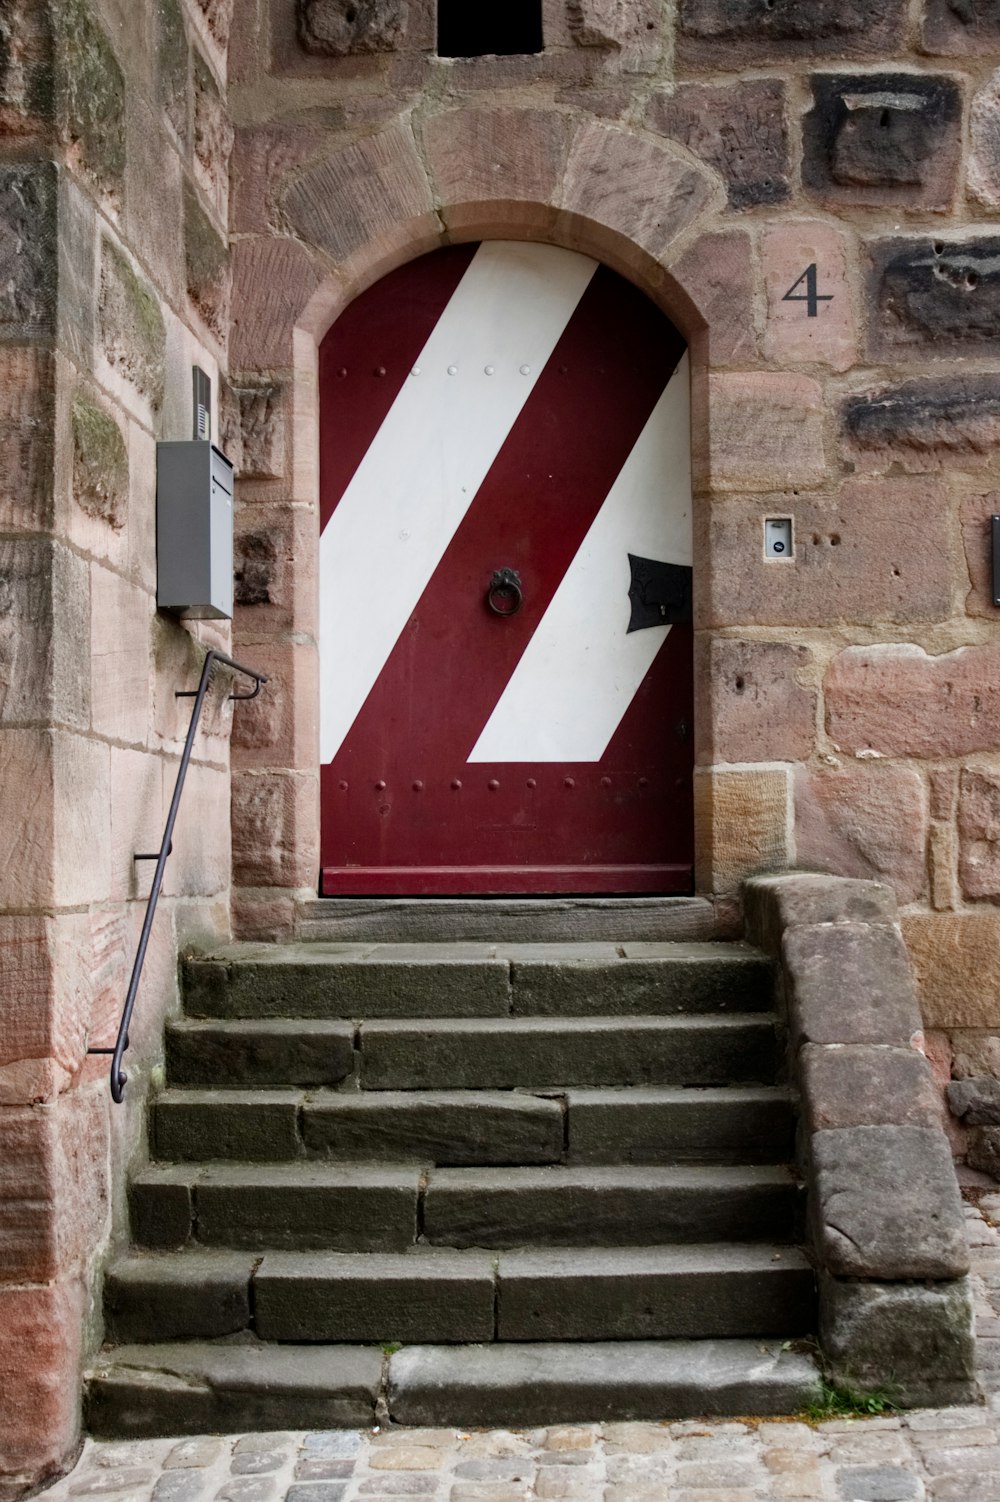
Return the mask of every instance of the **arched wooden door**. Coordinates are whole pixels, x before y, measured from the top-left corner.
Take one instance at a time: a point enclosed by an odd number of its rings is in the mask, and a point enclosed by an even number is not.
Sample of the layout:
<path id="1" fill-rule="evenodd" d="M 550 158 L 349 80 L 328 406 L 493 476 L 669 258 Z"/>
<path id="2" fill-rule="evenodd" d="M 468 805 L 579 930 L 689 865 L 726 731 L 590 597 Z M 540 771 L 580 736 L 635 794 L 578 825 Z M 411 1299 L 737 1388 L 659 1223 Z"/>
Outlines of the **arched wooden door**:
<path id="1" fill-rule="evenodd" d="M 692 678 L 689 382 L 684 341 L 672 324 L 631 284 L 583 255 L 538 244 L 489 242 L 439 251 L 398 269 L 358 298 L 331 329 L 320 350 L 322 531 L 320 551 L 322 886 L 324 894 L 648 893 L 690 891 L 692 871 Z"/>

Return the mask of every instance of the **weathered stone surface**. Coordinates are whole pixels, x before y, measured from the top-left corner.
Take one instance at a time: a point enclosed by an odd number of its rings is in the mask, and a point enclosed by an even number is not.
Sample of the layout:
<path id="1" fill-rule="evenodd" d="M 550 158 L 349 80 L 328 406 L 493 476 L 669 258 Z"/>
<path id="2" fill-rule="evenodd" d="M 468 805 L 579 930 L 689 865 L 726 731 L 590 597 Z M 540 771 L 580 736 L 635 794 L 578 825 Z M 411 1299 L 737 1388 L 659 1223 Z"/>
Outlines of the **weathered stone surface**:
<path id="1" fill-rule="evenodd" d="M 804 118 L 803 184 L 820 198 L 836 203 L 886 204 L 942 210 L 950 206 L 956 191 L 961 144 L 962 98 L 959 86 L 951 77 L 911 73 L 817 74 L 811 77 L 814 105 Z"/>
<path id="2" fill-rule="evenodd" d="M 924 1024 L 928 1027 L 982 1029 L 989 1033 L 998 1031 L 996 999 L 1000 985 L 1000 915 L 992 912 L 916 914 L 903 920 L 903 931 L 917 981 Z"/>
<path id="3" fill-rule="evenodd" d="M 785 928 L 838 923 L 893 925 L 896 919 L 896 902 L 890 887 L 872 882 L 795 871 L 789 874 L 751 877 L 743 886 L 743 905 L 747 939 L 769 953 L 778 951 Z"/>
<path id="4" fill-rule="evenodd" d="M 1000 49 L 1000 7 L 995 0 L 926 0 L 923 38 L 925 50 L 949 56 L 979 56 Z"/>
<path id="5" fill-rule="evenodd" d="M 95 563 L 91 565 L 90 594 L 90 642 L 91 718 L 93 730 L 118 740 L 144 746 L 149 735 L 151 658 L 150 653 L 150 621 L 155 607 L 152 596 L 118 574 Z"/>
<path id="6" fill-rule="evenodd" d="M 696 773 L 694 782 L 695 818 L 703 840 L 696 853 L 696 882 L 698 889 L 720 892 L 733 890 L 740 881 L 758 871 L 781 868 L 789 863 L 790 783 L 786 769 L 715 770 Z"/>
<path id="7" fill-rule="evenodd" d="M 302 1094 L 293 1090 L 273 1091 L 258 1089 L 250 1092 L 227 1088 L 213 1091 L 186 1089 L 166 1092 L 157 1098 L 153 1110 L 153 1138 L 158 1156 L 170 1162 L 202 1161 L 207 1158 L 230 1159 L 246 1162 L 279 1161 L 295 1158 L 300 1150 L 298 1118 L 302 1105 Z M 224 1074 L 220 1077 L 228 1087 L 229 1082 Z"/>
<path id="8" fill-rule="evenodd" d="M 971 1129 L 966 1140 L 966 1160 L 969 1166 L 996 1179 L 1000 1173 L 1000 1126 L 978 1126 Z"/>
<path id="9" fill-rule="evenodd" d="M 0 447 L 0 525 L 6 528 L 31 531 L 48 529 L 53 516 L 54 359 L 50 353 L 40 349 L 0 347 L 0 419 L 5 437 Z M 0 264 L 4 264 L 4 252 L 0 241 Z"/>
<path id="10" fill-rule="evenodd" d="M 915 756 L 933 759 L 995 749 L 1000 740 L 1000 650 L 988 645 L 968 647 L 938 656 L 930 656 L 917 646 L 896 644 L 848 648 L 833 659 L 825 679 L 828 733 L 840 749 L 854 756 L 869 750 L 887 756 Z"/>
<path id="11" fill-rule="evenodd" d="M 88 725 L 90 702 L 86 626 L 90 607 L 88 571 L 85 562 L 60 544 L 27 538 L 0 543 L 0 722 L 6 725 L 52 719 L 83 728 Z"/>
<path id="12" fill-rule="evenodd" d="M 43 1286 L 0 1287 L 0 1386 L 5 1394 L 0 1420 L 0 1450 L 6 1471 L 22 1478 L 23 1486 L 14 1482 L 8 1493 L 13 1497 L 31 1487 L 37 1477 L 55 1475 L 61 1470 L 77 1439 L 79 1420 L 79 1397 L 75 1382 L 67 1381 L 67 1372 L 78 1372 L 89 1300 L 84 1278 L 68 1276 Z"/>
<path id="13" fill-rule="evenodd" d="M 949 1034 L 952 1050 L 952 1060 L 948 1075 L 961 1079 L 987 1074 L 1000 1079 L 1000 1037 L 996 1033 L 959 1028 Z"/>
<path id="14" fill-rule="evenodd" d="M 315 777 L 293 773 L 235 772 L 233 778 L 233 879 L 236 884 L 247 886 L 314 886 L 319 856 L 309 832 L 315 836 L 317 791 Z"/>
<path id="15" fill-rule="evenodd" d="M 219 234 L 202 209 L 194 192 L 187 186 L 184 193 L 184 240 L 188 295 L 207 327 L 223 345 L 228 333 L 231 277 L 227 242 Z"/>
<path id="16" fill-rule="evenodd" d="M 460 224 L 472 214 L 480 225 L 478 205 L 495 205 L 499 201 L 548 205 L 554 200 L 570 137 L 571 119 L 552 110 L 528 109 L 466 109 L 433 115 L 423 127 L 422 140 L 430 172 L 448 224 Z"/>
<path id="17" fill-rule="evenodd" d="M 814 626 L 857 623 L 948 620 L 953 610 L 953 592 L 961 566 L 942 482 L 896 477 L 878 481 L 866 478 L 847 480 L 837 496 L 773 494 L 764 500 L 743 497 L 721 498 L 696 508 L 695 535 L 709 566 L 695 607 L 698 627 L 725 626 L 735 620 L 744 624 Z M 764 558 L 763 517 L 792 515 L 794 562 Z M 915 533 L 927 538 L 927 548 L 913 549 Z M 724 488 L 737 489 L 735 478 Z"/>
<path id="18" fill-rule="evenodd" d="M 795 772 L 796 851 L 798 860 L 811 869 L 829 869 L 839 875 L 885 881 L 893 886 L 901 904 L 919 899 L 926 887 L 927 802 L 923 781 L 917 771 L 903 767 L 849 766 L 838 769 L 802 767 Z"/>
<path id="19" fill-rule="evenodd" d="M 897 931 L 889 926 L 846 923 L 788 928 L 783 938 L 782 950 L 790 1024 L 800 1041 L 824 1044 L 871 1044 L 908 1046 L 921 1024 L 906 951 Z"/>
<path id="20" fill-rule="evenodd" d="M 709 376 L 710 421 L 708 427 L 708 473 L 711 485 L 717 491 L 777 490 L 789 486 L 815 486 L 822 482 L 827 473 L 823 450 L 822 423 L 823 398 L 819 384 L 806 376 L 776 372 L 717 374 Z"/>
<path id="21" fill-rule="evenodd" d="M 57 55 L 57 109 L 60 131 L 69 148 L 72 165 L 82 168 L 101 190 L 117 200 L 120 196 L 125 164 L 125 81 L 109 39 L 84 0 L 64 0 L 53 12 L 56 23 Z"/>
<path id="22" fill-rule="evenodd" d="M 947 1086 L 946 1093 L 949 1107 L 954 1115 L 965 1121 L 967 1125 L 982 1126 L 1000 1126 L 1000 1080 L 992 1076 L 980 1076 L 953 1081 Z"/>
<path id="23" fill-rule="evenodd" d="M 974 94 L 970 115 L 970 152 L 967 168 L 967 183 L 970 192 L 987 208 L 995 210 L 1000 207 L 1000 103 L 1000 69 Z"/>
<path id="24" fill-rule="evenodd" d="M 156 13 L 156 58 L 158 99 L 166 118 L 182 144 L 186 144 L 189 136 L 189 93 L 190 51 L 183 8 L 179 0 L 157 0 Z"/>
<path id="25" fill-rule="evenodd" d="M 300 176 L 284 194 L 284 212 L 303 239 L 327 252 L 335 260 L 344 260 L 364 245 L 377 246 L 383 236 L 396 235 L 404 223 L 410 236 L 424 223 L 429 229 L 433 208 L 429 186 L 410 131 L 399 124 L 344 147 Z"/>
<path id="26" fill-rule="evenodd" d="M 301 43 L 308 52 L 337 57 L 350 55 L 393 51 L 399 46 L 405 35 L 409 8 L 407 0 L 298 0 L 298 24 Z"/>
<path id="27" fill-rule="evenodd" d="M 559 1163 L 563 1154 L 563 1110 L 557 1100 L 507 1092 L 418 1092 L 380 1091 L 374 1096 L 368 1092 L 339 1092 L 313 1096 L 304 1106 L 301 1126 L 308 1152 L 346 1161 L 368 1159 L 458 1166 Z"/>
<path id="28" fill-rule="evenodd" d="M 764 337 L 764 356 L 778 364 L 785 361 L 824 363 L 839 371 L 848 369 L 858 358 L 848 263 L 848 248 L 845 236 L 832 227 L 814 220 L 793 220 L 766 229 L 762 242 L 767 294 L 767 318 Z M 810 267 L 816 267 L 816 288 L 819 301 L 809 304 L 807 285 L 803 281 Z"/>
<path id="29" fill-rule="evenodd" d="M 13 0 L 6 0 L 0 10 L 0 129 L 10 136 L 29 133 L 51 117 L 53 106 L 53 66 L 51 12 L 30 3 L 25 5 Z"/>
<path id="30" fill-rule="evenodd" d="M 994 493 L 967 495 L 962 498 L 960 514 L 964 549 L 969 581 L 971 586 L 965 600 L 965 608 L 968 615 L 989 620 L 996 619 L 996 607 L 993 602 L 992 568 L 993 562 L 992 531 L 991 515 L 1000 512 L 1000 494 Z M 957 771 L 955 777 L 957 793 Z"/>
<path id="31" fill-rule="evenodd" d="M 971 898 L 991 898 L 1000 894 L 1000 776 L 984 770 L 966 768 L 961 771 L 958 828 L 960 843 L 959 879 L 965 896 Z"/>
<path id="32" fill-rule="evenodd" d="M 985 235 L 959 240 L 898 237 L 869 243 L 871 269 L 868 280 L 869 304 L 873 311 L 869 327 L 869 353 L 873 358 L 914 356 L 938 358 L 958 357 L 991 348 L 1000 312 L 1000 238 Z"/>
<path id="33" fill-rule="evenodd" d="M 159 303 L 151 288 L 139 278 L 126 254 L 106 236 L 102 243 L 98 313 L 100 336 L 107 359 L 144 397 L 155 413 L 162 405 L 165 370 L 165 326 Z"/>
<path id="34" fill-rule="evenodd" d="M 793 1125 L 790 1102 L 784 1091 L 774 1087 L 749 1087 L 688 1090 L 665 1087 L 636 1088 L 621 1089 L 572 1089 L 566 1093 L 568 1108 L 568 1153 L 571 1163 L 673 1163 L 685 1161 L 773 1162 L 791 1160 Z"/>
<path id="35" fill-rule="evenodd" d="M 356 1252 L 405 1250 L 415 1242 L 419 1173 L 417 1168 L 325 1165 L 317 1163 L 220 1165 L 200 1171 L 193 1169 L 198 1210 L 197 1235 L 201 1244 L 267 1250 L 293 1249 Z"/>
<path id="36" fill-rule="evenodd" d="M 363 1086 L 370 1089 L 548 1088 L 579 1084 L 705 1084 L 773 1078 L 774 1026 L 766 1019 L 692 1018 L 439 1020 L 431 1023 L 367 1022 L 361 1029 Z"/>
<path id="37" fill-rule="evenodd" d="M 494 1339 L 494 1259 L 487 1253 L 424 1253 L 420 1255 L 374 1254 L 364 1258 L 341 1255 L 266 1255 L 254 1276 L 256 1327 L 261 1339 L 392 1342 L 487 1341 Z"/>
<path id="38" fill-rule="evenodd" d="M 720 85 L 683 84 L 673 92 L 655 94 L 646 114 L 648 127 L 678 142 L 720 173 L 726 183 L 730 208 L 739 209 L 783 202 L 789 195 L 789 165 L 784 82 L 776 79 L 758 79 Z"/>
<path id="39" fill-rule="evenodd" d="M 643 136 L 597 121 L 582 124 L 573 138 L 558 202 L 568 219 L 567 234 L 572 237 L 577 217 L 619 233 L 652 258 L 663 259 L 671 243 L 690 227 L 711 204 L 717 191 L 710 175 L 650 137 Z"/>
<path id="40" fill-rule="evenodd" d="M 848 456 L 863 468 L 884 471 L 896 467 L 913 473 L 956 468 L 978 468 L 994 463 L 1000 446 L 1000 378 L 986 373 L 915 381 L 882 387 L 848 397 L 841 406 L 841 420 Z"/>
<path id="41" fill-rule="evenodd" d="M 710 366 L 716 368 L 752 361 L 757 352 L 754 318 L 754 292 L 755 276 L 752 241 L 744 231 L 733 230 L 704 234 L 687 246 L 679 258 L 670 262 L 671 273 L 696 304 L 706 322 Z"/>
<path id="42" fill-rule="evenodd" d="M 110 893 L 109 747 L 64 730 L 8 729 L 0 746 L 0 778 L 5 786 L 31 788 L 31 798 L 0 800 L 0 842 L 19 851 L 18 861 L 0 869 L 0 904 L 9 909 L 45 908 L 105 901 Z"/>
<path id="43" fill-rule="evenodd" d="M 823 1275 L 820 1281 L 820 1339 L 832 1380 L 862 1390 L 892 1390 L 895 1401 L 913 1407 L 974 1401 L 976 1386 L 972 1299 L 967 1279 L 920 1285 L 843 1281 Z"/>
<path id="44" fill-rule="evenodd" d="M 802 1050 L 798 1066 L 809 1126 L 812 1131 L 869 1126 L 906 1126 L 932 1129 L 941 1127 L 942 1115 L 940 1099 L 926 1058 L 913 1048 L 850 1044 L 831 1047 L 809 1043 Z"/>
<path id="45" fill-rule="evenodd" d="M 104 1283 L 104 1307 L 109 1341 L 116 1342 L 198 1339 L 209 1339 L 231 1335 L 250 1327 L 249 1289 L 254 1262 L 248 1254 L 187 1252 L 177 1257 L 120 1259 L 106 1271 Z"/>
<path id="46" fill-rule="evenodd" d="M 192 1175 L 182 1167 L 152 1166 L 135 1177 L 129 1186 L 128 1195 L 132 1236 L 137 1245 L 152 1248 L 180 1248 L 190 1239 L 193 1218 Z"/>
<path id="47" fill-rule="evenodd" d="M 211 70 L 200 54 L 195 53 L 193 75 L 193 139 L 195 176 L 213 204 L 221 224 L 227 223 L 229 188 L 229 165 L 234 136 L 233 128 L 227 108 Z"/>
<path id="48" fill-rule="evenodd" d="M 680 55 L 684 59 L 740 68 L 748 62 L 804 56 L 863 57 L 891 55 L 902 41 L 906 12 L 905 0 L 682 0 L 680 11 Z"/>
<path id="49" fill-rule="evenodd" d="M 773 642 L 747 641 L 699 633 L 696 642 L 699 681 L 709 685 L 711 700 L 710 714 L 696 717 L 696 756 L 702 762 L 806 761 L 815 743 L 816 692 L 798 680 L 808 672 L 813 657 L 808 648 Z"/>
<path id="50" fill-rule="evenodd" d="M 511 962 L 510 1010 L 513 1016 L 649 1016 L 692 1013 L 770 1011 L 773 1001 L 773 975 L 771 965 L 755 953 L 727 945 L 629 944 L 614 945 L 589 944 L 502 946 L 499 954 Z"/>
<path id="51" fill-rule="evenodd" d="M 660 45 L 660 36 L 650 37 L 662 30 L 662 14 L 655 0 L 631 0 L 624 4 L 619 0 L 567 0 L 566 10 L 570 36 L 581 47 L 609 47 L 625 50 L 631 55 L 638 51 L 643 54 Z"/>
<path id="52" fill-rule="evenodd" d="M 168 1068 L 173 1083 L 209 1086 L 224 1078 L 226 1085 L 245 1089 L 293 1086 L 336 1086 L 353 1071 L 353 1024 L 345 1021 L 291 1017 L 260 1021 L 244 1017 L 233 1023 L 179 1019 L 169 1024 L 166 1036 Z"/>
<path id="53" fill-rule="evenodd" d="M 237 239 L 232 250 L 232 313 L 229 348 L 231 365 L 234 370 L 248 372 L 292 367 L 292 330 L 307 301 L 319 283 L 319 273 L 304 248 L 296 240 L 280 238 Z"/>
<path id="54" fill-rule="evenodd" d="M 795 1239 L 799 1192 L 786 1171 L 763 1167 L 635 1166 L 617 1164 L 611 1167 L 431 1169 L 424 1197 L 423 1233 L 431 1244 L 461 1248 L 551 1246 L 653 1246 L 668 1243 L 708 1243 L 728 1239 L 782 1243 Z"/>
<path id="55" fill-rule="evenodd" d="M 73 451 L 73 498 L 88 515 L 104 521 L 115 531 L 120 531 L 125 524 L 129 490 L 129 466 L 127 449 L 118 423 L 110 413 L 83 389 L 74 396 L 72 407 Z"/>
<path id="56" fill-rule="evenodd" d="M 814 1173 L 812 1207 L 818 1255 L 826 1269 L 835 1276 L 884 1280 L 960 1278 L 968 1272 L 969 1258 L 961 1200 L 948 1142 L 942 1130 L 903 1126 L 861 1126 L 815 1132 L 809 1141 Z"/>
<path id="57" fill-rule="evenodd" d="M 275 384 L 235 387 L 225 384 L 225 401 L 220 388 L 220 427 L 226 453 L 233 463 L 238 477 L 248 479 L 269 479 L 283 476 L 286 466 L 286 430 L 288 419 L 285 387 Z M 241 603 L 266 603 L 259 599 Z"/>
<path id="58" fill-rule="evenodd" d="M 57 182 L 55 165 L 48 163 L 0 166 L 0 332 L 6 340 L 15 340 L 47 333 L 54 327 L 56 300 L 56 234 L 55 227 Z"/>

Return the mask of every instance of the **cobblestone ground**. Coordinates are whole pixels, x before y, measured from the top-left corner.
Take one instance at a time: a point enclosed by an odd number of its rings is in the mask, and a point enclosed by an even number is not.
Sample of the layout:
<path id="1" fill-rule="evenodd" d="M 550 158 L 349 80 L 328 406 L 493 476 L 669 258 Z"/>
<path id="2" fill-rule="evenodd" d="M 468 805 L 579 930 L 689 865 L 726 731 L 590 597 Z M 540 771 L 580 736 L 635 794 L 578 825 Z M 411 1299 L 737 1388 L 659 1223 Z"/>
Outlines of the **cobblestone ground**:
<path id="1" fill-rule="evenodd" d="M 399 1502 L 400 1497 L 436 1502 L 525 1502 L 529 1499 L 565 1499 L 569 1502 L 906 1502 L 1000 1502 L 1000 1231 L 989 1222 L 1000 1219 L 1000 1195 L 989 1195 L 967 1210 L 976 1300 L 983 1405 L 816 1423 L 767 1421 L 588 1424 L 513 1431 L 409 1430 L 265 1434 L 127 1443 L 87 1442 L 75 1470 L 44 1493 L 45 1502 L 97 1497 L 119 1502 Z"/>

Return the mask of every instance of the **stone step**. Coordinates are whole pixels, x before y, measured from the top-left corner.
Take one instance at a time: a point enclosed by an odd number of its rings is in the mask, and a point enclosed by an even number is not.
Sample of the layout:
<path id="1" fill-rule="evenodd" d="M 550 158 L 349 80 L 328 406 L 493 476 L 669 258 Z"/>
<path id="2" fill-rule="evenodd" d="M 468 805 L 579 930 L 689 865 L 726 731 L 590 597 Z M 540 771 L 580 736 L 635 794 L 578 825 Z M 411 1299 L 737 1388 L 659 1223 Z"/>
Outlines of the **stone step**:
<path id="1" fill-rule="evenodd" d="M 794 1118 L 788 1092 L 774 1086 L 580 1089 L 543 1096 L 520 1091 L 359 1091 L 167 1090 L 153 1103 L 152 1128 L 156 1157 L 171 1162 L 208 1160 L 277 1161 L 306 1156 L 342 1161 L 411 1162 L 443 1166 L 537 1165 L 568 1160 L 574 1163 L 668 1163 L 684 1161 L 785 1162 L 793 1156 Z"/>
<path id="2" fill-rule="evenodd" d="M 490 1017 L 560 1015 L 665 1015 L 695 1011 L 764 1011 L 773 1004 L 773 971 L 765 956 L 742 943 L 661 943 L 630 941 L 619 944 L 507 943 L 229 945 L 185 961 L 183 971 L 187 1015 L 204 1018 L 267 1018 Z"/>
<path id="3" fill-rule="evenodd" d="M 722 1016 L 597 1018 L 459 1019 L 413 1022 L 403 1020 L 366 1022 L 360 1030 L 361 1086 L 366 1089 L 553 1088 L 580 1085 L 724 1085 L 735 1082 L 773 1083 L 779 1063 L 774 1019 L 766 1014 Z"/>
<path id="4" fill-rule="evenodd" d="M 289 1162 L 285 1163 L 218 1163 L 148 1167 L 133 1180 L 130 1196 L 134 1237 L 144 1247 L 179 1248 L 193 1241 L 203 1247 L 227 1247 L 251 1250 L 406 1251 L 421 1237 L 429 1244 L 450 1247 L 603 1246 L 732 1240 L 745 1242 L 794 1240 L 799 1227 L 800 1192 L 790 1172 L 784 1168 L 703 1166 L 641 1167 L 441 1168 L 423 1172 L 418 1166 Z"/>
<path id="5" fill-rule="evenodd" d="M 269 1019 L 243 1019 L 236 1023 L 179 1019 L 168 1023 L 165 1032 L 167 1078 L 175 1083 L 219 1088 L 234 1084 L 248 1088 L 337 1086 L 353 1074 L 355 1066 L 355 1025 L 348 1020 Z"/>
<path id="6" fill-rule="evenodd" d="M 804 1334 L 814 1326 L 813 1273 L 803 1254 L 787 1246 L 704 1246 L 491 1252 L 423 1250 L 408 1254 L 267 1253 L 260 1262 L 251 1253 L 193 1251 L 123 1259 L 109 1268 L 104 1285 L 107 1337 L 124 1342 L 221 1338 L 253 1330 L 260 1339 L 281 1342 L 327 1341 L 377 1343 L 660 1339 L 782 1335 L 787 1338 Z"/>
<path id="7" fill-rule="evenodd" d="M 380 1349 L 361 1346 L 183 1343 L 121 1347 L 104 1352 L 86 1377 L 85 1426 L 97 1437 L 139 1438 L 235 1432 L 372 1427 L 381 1395 L 385 1418 L 402 1425 L 463 1428 L 525 1426 L 594 1421 L 660 1420 L 733 1415 L 779 1415 L 799 1413 L 819 1396 L 819 1372 L 813 1359 L 778 1342 L 728 1340 L 408 1346 L 385 1359 Z"/>
<path id="8" fill-rule="evenodd" d="M 452 1247 L 611 1246 L 727 1241 L 795 1241 L 799 1230 L 800 1189 L 787 1168 L 685 1165 L 672 1167 L 606 1166 L 524 1168 L 432 1169 L 422 1196 L 422 1231 L 428 1244 Z"/>

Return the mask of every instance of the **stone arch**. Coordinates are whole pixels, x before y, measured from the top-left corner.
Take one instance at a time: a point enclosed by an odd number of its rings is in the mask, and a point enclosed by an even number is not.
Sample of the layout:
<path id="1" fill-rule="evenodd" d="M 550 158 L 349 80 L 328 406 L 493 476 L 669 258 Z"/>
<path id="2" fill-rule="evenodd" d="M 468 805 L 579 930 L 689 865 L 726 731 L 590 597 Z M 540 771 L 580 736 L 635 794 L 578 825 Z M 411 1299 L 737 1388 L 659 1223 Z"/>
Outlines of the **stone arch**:
<path id="1" fill-rule="evenodd" d="M 299 900 L 314 896 L 319 863 L 319 825 L 315 560 L 318 552 L 318 346 L 345 305 L 396 266 L 449 243 L 496 238 L 540 240 L 583 252 L 627 277 L 676 323 L 688 339 L 692 358 L 692 421 L 695 435 L 707 432 L 709 362 L 715 352 L 713 313 L 733 297 L 734 243 L 741 233 L 706 226 L 726 204 L 722 179 L 672 143 L 565 109 L 461 107 L 432 114 L 415 123 L 402 120 L 310 162 L 283 182 L 276 213 L 291 235 L 238 239 L 234 248 L 234 338 L 230 353 L 237 373 L 287 372 L 291 389 L 290 497 L 310 518 L 308 527 L 299 526 L 291 565 L 300 631 L 284 670 L 280 711 L 289 727 L 272 742 L 283 751 L 269 767 L 254 755 L 252 779 L 233 778 L 235 878 L 234 923 L 246 935 L 287 935 Z M 266 819 L 275 828 L 282 861 L 274 864 L 265 883 L 240 869 L 240 836 Z M 711 869 L 711 817 L 697 817 L 696 844 L 702 869 Z M 706 485 L 705 446 L 693 444 L 696 493 Z M 708 712 L 696 689 L 696 715 Z"/>

